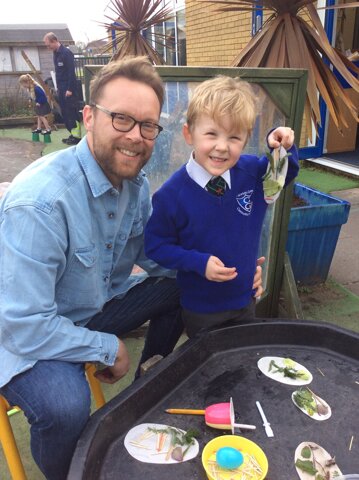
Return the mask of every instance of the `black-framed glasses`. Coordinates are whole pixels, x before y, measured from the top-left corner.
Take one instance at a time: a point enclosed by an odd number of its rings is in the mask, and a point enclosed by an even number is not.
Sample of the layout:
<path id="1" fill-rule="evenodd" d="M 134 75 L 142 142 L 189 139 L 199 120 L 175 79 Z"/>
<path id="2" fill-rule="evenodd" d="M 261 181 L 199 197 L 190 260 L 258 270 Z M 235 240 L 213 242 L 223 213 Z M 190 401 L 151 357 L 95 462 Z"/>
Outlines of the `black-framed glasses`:
<path id="1" fill-rule="evenodd" d="M 112 112 L 101 106 L 97 104 L 91 104 L 90 106 L 98 109 L 108 115 L 112 117 L 112 125 L 114 129 L 120 132 L 129 132 L 138 124 L 140 128 L 140 133 L 143 138 L 149 140 L 153 140 L 157 138 L 157 137 L 163 129 L 163 127 L 155 123 L 147 121 L 139 121 L 129 115 L 122 113 Z"/>

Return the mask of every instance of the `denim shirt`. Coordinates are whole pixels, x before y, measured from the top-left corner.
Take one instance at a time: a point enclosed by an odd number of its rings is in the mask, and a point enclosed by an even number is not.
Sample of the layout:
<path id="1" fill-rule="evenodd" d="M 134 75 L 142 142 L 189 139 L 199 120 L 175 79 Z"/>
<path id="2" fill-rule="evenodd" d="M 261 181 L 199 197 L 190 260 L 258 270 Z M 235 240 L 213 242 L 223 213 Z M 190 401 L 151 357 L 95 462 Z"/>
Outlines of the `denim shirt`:
<path id="1" fill-rule="evenodd" d="M 144 227 L 151 212 L 151 206 L 148 181 L 143 172 L 132 180 L 124 181 L 121 192 L 113 187 L 93 157 L 84 138 L 77 146 L 48 155 L 33 163 L 17 176 L 0 203 L 0 386 L 5 385 L 14 376 L 30 368 L 40 359 L 53 359 L 75 362 L 95 361 L 113 366 L 119 343 L 115 335 L 88 330 L 85 325 L 113 297 L 124 296 L 131 287 L 150 276 L 171 276 L 170 271 L 162 268 L 144 256 Z M 130 275 L 135 263 L 147 272 L 139 275 Z"/>

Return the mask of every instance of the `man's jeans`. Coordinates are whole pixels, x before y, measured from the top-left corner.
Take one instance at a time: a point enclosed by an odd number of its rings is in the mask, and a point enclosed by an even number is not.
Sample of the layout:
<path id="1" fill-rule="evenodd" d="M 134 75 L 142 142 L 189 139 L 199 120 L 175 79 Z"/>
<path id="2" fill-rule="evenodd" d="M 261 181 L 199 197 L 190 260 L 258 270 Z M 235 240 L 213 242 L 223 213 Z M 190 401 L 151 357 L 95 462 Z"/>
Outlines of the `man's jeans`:
<path id="1" fill-rule="evenodd" d="M 11 404 L 21 406 L 31 426 L 31 452 L 37 464 L 48 480 L 65 480 L 77 441 L 89 417 L 90 411 L 90 391 L 84 372 L 84 363 L 72 363 L 55 360 L 41 360 L 36 363 L 34 367 L 15 377 L 5 386 L 0 388 L 0 392 Z M 113 333 L 120 337 L 150 320 L 150 323 L 140 364 L 156 354 L 166 356 L 173 350 L 183 330 L 179 304 L 179 293 L 174 279 L 150 278 L 131 289 L 122 300 L 113 299 L 105 305 L 103 311 L 95 316 L 87 325 L 89 329 Z"/>

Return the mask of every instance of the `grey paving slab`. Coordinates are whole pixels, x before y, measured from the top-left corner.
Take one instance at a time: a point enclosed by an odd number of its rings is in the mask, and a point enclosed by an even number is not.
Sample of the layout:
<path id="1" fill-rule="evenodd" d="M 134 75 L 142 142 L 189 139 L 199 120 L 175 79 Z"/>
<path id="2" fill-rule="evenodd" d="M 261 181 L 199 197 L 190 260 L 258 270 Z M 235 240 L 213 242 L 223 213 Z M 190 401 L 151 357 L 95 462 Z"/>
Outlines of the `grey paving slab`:
<path id="1" fill-rule="evenodd" d="M 339 198 L 349 201 L 351 205 L 348 222 L 342 226 L 337 245 L 330 269 L 329 275 L 336 281 L 341 284 L 357 296 L 359 296 L 359 207 L 359 188 L 344 191 L 332 192 L 331 194 Z"/>
<path id="2" fill-rule="evenodd" d="M 0 138 L 0 182 L 11 182 L 14 177 L 29 164 L 41 156 L 41 152 L 43 147 L 42 144 L 38 144 L 30 141 L 5 138 Z"/>

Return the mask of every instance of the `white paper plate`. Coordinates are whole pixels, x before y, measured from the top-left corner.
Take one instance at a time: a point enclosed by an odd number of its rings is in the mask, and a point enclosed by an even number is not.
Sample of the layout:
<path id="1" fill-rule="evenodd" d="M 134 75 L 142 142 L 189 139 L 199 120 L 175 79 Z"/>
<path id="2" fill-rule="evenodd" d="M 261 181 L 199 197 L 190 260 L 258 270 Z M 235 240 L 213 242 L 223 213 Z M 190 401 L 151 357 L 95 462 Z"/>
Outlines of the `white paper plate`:
<path id="1" fill-rule="evenodd" d="M 303 366 L 299 363 L 295 362 L 294 368 L 298 370 L 304 370 L 308 375 L 308 379 L 294 379 L 289 377 L 285 377 L 282 372 L 277 372 L 269 371 L 269 366 L 271 361 L 274 360 L 277 365 L 282 368 L 286 366 L 284 362 L 285 358 L 281 357 L 271 357 L 263 357 L 257 361 L 257 365 L 263 374 L 272 379 L 281 383 L 298 386 L 310 384 L 313 378 L 311 373 Z"/>
<path id="2" fill-rule="evenodd" d="M 141 438 L 142 435 L 148 432 L 148 428 L 164 429 L 168 428 L 168 425 L 150 423 L 146 423 L 135 426 L 128 432 L 124 440 L 125 447 L 131 456 L 140 461 L 145 463 L 164 464 L 181 463 L 171 458 L 166 461 L 166 455 L 170 447 L 170 436 L 168 434 L 161 453 L 156 451 L 157 435 L 155 434 L 146 438 Z M 199 443 L 194 439 L 194 444 L 190 446 L 184 457 L 183 461 L 187 461 L 197 456 L 199 451 Z M 131 442 L 141 442 L 142 447 L 131 444 Z M 181 432 L 186 433 L 182 429 Z"/>
<path id="3" fill-rule="evenodd" d="M 317 460 L 321 464 L 325 466 L 326 461 L 330 460 L 335 454 L 331 455 L 323 448 L 317 444 L 313 442 L 302 442 L 297 448 L 295 452 L 294 459 L 295 463 L 298 459 L 305 460 L 312 460 L 312 457 L 308 459 L 302 457 L 301 453 L 304 447 L 308 446 L 313 448 L 313 451 Z M 330 473 L 330 478 L 333 479 L 342 474 L 337 464 L 335 464 L 328 467 L 325 467 L 326 471 Z M 295 466 L 297 472 L 300 480 L 314 480 L 315 476 L 311 474 L 307 473 Z"/>
<path id="4" fill-rule="evenodd" d="M 324 415 L 319 415 L 318 413 L 314 413 L 311 416 L 307 409 L 301 407 L 295 402 L 294 397 L 297 392 L 298 391 L 294 391 L 292 394 L 292 400 L 295 406 L 305 414 L 311 418 L 318 421 L 323 421 L 331 417 L 332 412 L 330 407 L 327 402 L 317 395 L 316 396 L 321 402 L 322 404 L 328 408 L 328 413 Z"/>

